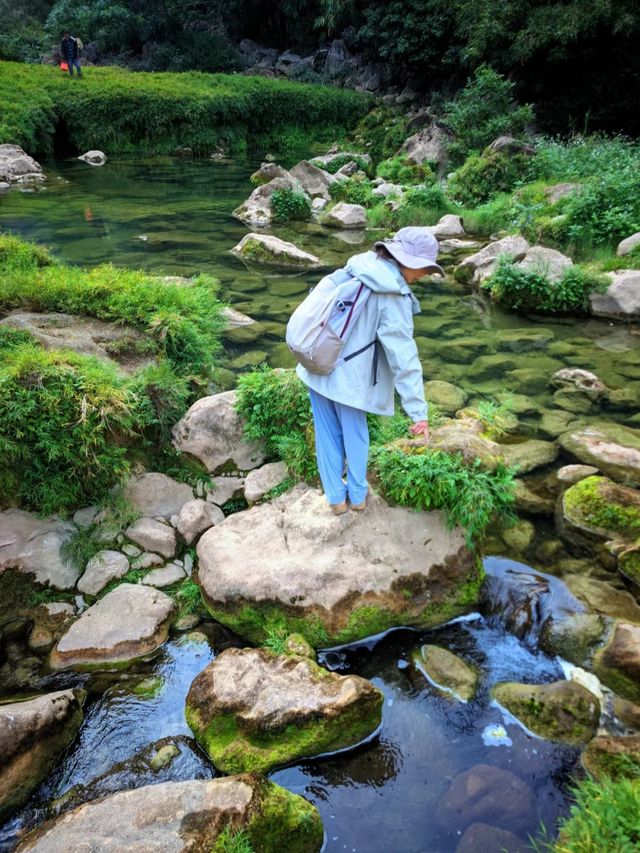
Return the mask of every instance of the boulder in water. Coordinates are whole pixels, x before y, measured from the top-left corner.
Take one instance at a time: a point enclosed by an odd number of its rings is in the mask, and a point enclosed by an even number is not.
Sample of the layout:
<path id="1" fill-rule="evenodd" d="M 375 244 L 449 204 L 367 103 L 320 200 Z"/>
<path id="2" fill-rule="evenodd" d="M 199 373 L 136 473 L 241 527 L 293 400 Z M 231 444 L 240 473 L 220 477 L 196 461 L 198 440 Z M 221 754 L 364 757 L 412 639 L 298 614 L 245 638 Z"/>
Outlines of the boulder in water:
<path id="1" fill-rule="evenodd" d="M 516 468 L 519 474 L 527 473 L 550 464 L 558 457 L 558 447 L 553 443 L 537 439 L 530 439 L 516 444 L 501 445 L 502 456 L 505 464 Z"/>
<path id="2" fill-rule="evenodd" d="M 301 161 L 294 167 L 290 171 L 291 176 L 299 183 L 306 194 L 313 199 L 319 197 L 327 201 L 331 198 L 329 191 L 330 186 L 336 181 L 336 177 L 310 161 Z"/>
<path id="3" fill-rule="evenodd" d="M 468 827 L 456 848 L 455 853 L 506 853 L 531 853 L 531 848 L 529 844 L 508 830 L 483 823 L 477 822 Z"/>
<path id="4" fill-rule="evenodd" d="M 466 235 L 461 217 L 453 214 L 446 214 L 440 219 L 436 225 L 429 229 L 438 240 L 445 238 L 459 238 Z"/>
<path id="5" fill-rule="evenodd" d="M 244 437 L 244 424 L 236 409 L 238 397 L 236 391 L 228 391 L 203 398 L 194 403 L 173 430 L 173 443 L 178 450 L 196 457 L 213 474 L 231 466 L 234 470 L 245 471 L 261 466 L 265 460 L 264 450 L 258 443 L 246 441 Z"/>
<path id="6" fill-rule="evenodd" d="M 155 784 L 114 794 L 78 807 L 55 820 L 46 822 L 23 840 L 18 849 L 19 853 L 65 853 L 86 848 L 89 838 L 92 849 L 122 853 L 182 853 L 186 851 L 210 851 L 216 847 L 216 840 L 227 826 L 244 831 L 255 849 L 262 849 L 263 838 L 268 838 L 271 850 L 286 850 L 290 853 L 319 853 L 323 839 L 322 823 L 317 810 L 304 799 L 255 774 L 234 777 Z"/>
<path id="7" fill-rule="evenodd" d="M 287 269 L 315 269 L 322 266 L 322 261 L 313 254 L 303 251 L 293 244 L 271 235 L 254 233 L 249 233 L 230 252 L 248 263 Z"/>
<path id="8" fill-rule="evenodd" d="M 321 224 L 332 228 L 345 229 L 364 229 L 366 226 L 366 211 L 363 206 L 356 204 L 351 204 L 344 202 L 338 202 L 335 206 L 322 215 L 321 220 Z"/>
<path id="9" fill-rule="evenodd" d="M 475 695 L 478 683 L 478 671 L 458 656 L 446 649 L 438 646 L 425 644 L 414 654 L 413 659 L 415 666 L 428 677 L 431 682 L 438 688 L 464 702 L 470 701 Z"/>
<path id="10" fill-rule="evenodd" d="M 45 180 L 42 166 L 25 152 L 20 146 L 11 144 L 0 144 L 0 182 L 8 184 L 37 182 Z"/>
<path id="11" fill-rule="evenodd" d="M 366 513 L 348 513 L 339 517 L 332 514 L 322 494 L 302 484 L 279 498 L 227 517 L 223 523 L 207 531 L 198 542 L 198 578 L 206 604 L 215 618 L 256 644 L 264 641 L 267 622 L 276 617 L 292 631 L 298 630 L 317 648 L 366 638 L 394 626 L 430 627 L 467 612 L 474 604 L 481 579 L 476 559 L 466 546 L 462 529 L 449 530 L 441 512 L 416 512 L 406 508 L 389 506 L 373 493 Z"/>
<path id="12" fill-rule="evenodd" d="M 518 261 L 523 259 L 530 247 L 526 239 L 518 235 L 504 237 L 499 240 L 490 243 L 478 252 L 465 258 L 455 269 L 455 277 L 462 281 L 471 281 L 475 284 L 479 284 L 494 272 L 497 267 L 499 258 L 506 256 Z"/>
<path id="13" fill-rule="evenodd" d="M 598 698 L 583 686 L 573 681 L 562 680 L 547 684 L 537 685 L 508 682 L 495 685 L 491 695 L 531 731 L 545 739 L 574 744 L 584 744 L 595 736 L 600 716 L 600 704 Z"/>
<path id="14" fill-rule="evenodd" d="M 76 689 L 60 691 L 22 701 L 0 704 L 0 817 L 20 807 L 28 798 L 30 794 L 52 770 L 58 757 L 72 742 L 83 720 L 82 706 L 85 696 L 84 691 Z"/>
<path id="15" fill-rule="evenodd" d="M 283 167 L 273 162 L 263 162 L 257 171 L 250 176 L 250 180 L 252 184 L 258 186 L 268 183 L 276 178 L 287 178 L 289 174 Z"/>
<path id="16" fill-rule="evenodd" d="M 640 486 L 640 431 L 614 423 L 598 422 L 569 431 L 560 436 L 559 443 L 564 450 L 582 463 L 595 466 L 606 476 L 617 482 L 621 482 L 631 486 Z"/>
<path id="17" fill-rule="evenodd" d="M 123 583 L 110 592 L 84 612 L 68 629 L 52 652 L 50 662 L 53 669 L 96 669 L 122 665 L 137 658 L 151 654 L 164 643 L 168 636 L 169 624 L 176 607 L 171 598 L 158 590 L 142 585 Z"/>
<path id="18" fill-rule="evenodd" d="M 0 513 L 0 572 L 10 568 L 26 574 L 33 574 L 38 583 L 62 590 L 74 588 L 80 572 L 64 555 L 64 546 L 72 538 L 76 531 L 75 525 L 54 517 L 42 519 L 35 515 L 19 509 L 10 509 Z"/>
<path id="19" fill-rule="evenodd" d="M 233 215 L 249 226 L 263 227 L 269 225 L 272 219 L 271 196 L 277 190 L 295 190 L 298 185 L 288 172 L 285 174 L 257 187 L 245 202 L 233 211 Z"/>
<path id="20" fill-rule="evenodd" d="M 623 622 L 616 622 L 613 629 L 611 636 L 606 645 L 596 656 L 594 660 L 594 670 L 601 681 L 621 696 L 634 701 L 640 701 L 640 626 Z"/>
<path id="21" fill-rule="evenodd" d="M 371 735 L 380 724 L 383 694 L 368 681 L 353 675 L 343 676 L 325 671 L 306 656 L 276 654 L 265 649 L 232 649 L 224 650 L 194 681 L 187 697 L 187 721 L 217 768 L 227 773 L 250 771 L 268 772 L 275 767 L 300 759 L 352 746 Z"/>
<path id="22" fill-rule="evenodd" d="M 431 403 L 434 403 L 440 412 L 447 415 L 454 414 L 458 411 L 463 408 L 468 398 L 468 394 L 461 388 L 451 383 L 440 380 L 430 380 L 424 383 L 425 398 Z"/>
<path id="23" fill-rule="evenodd" d="M 599 317 L 637 322 L 640 317 L 640 270 L 622 270 L 608 274 L 612 281 L 605 292 L 593 292 L 590 296 L 590 311 L 592 315 Z"/>
<path id="24" fill-rule="evenodd" d="M 105 164 L 107 160 L 106 154 L 100 150 L 90 150 L 77 158 L 93 166 L 101 166 Z"/>

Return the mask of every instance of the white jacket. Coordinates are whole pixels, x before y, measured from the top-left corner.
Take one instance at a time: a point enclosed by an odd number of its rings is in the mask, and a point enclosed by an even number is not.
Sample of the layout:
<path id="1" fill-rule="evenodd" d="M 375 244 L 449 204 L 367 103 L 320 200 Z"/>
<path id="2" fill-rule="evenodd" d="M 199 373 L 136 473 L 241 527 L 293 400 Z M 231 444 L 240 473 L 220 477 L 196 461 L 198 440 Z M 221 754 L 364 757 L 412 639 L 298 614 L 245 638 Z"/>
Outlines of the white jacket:
<path id="1" fill-rule="evenodd" d="M 395 262 L 377 257 L 376 252 L 370 251 L 350 258 L 345 268 L 331 275 L 337 283 L 356 277 L 373 291 L 349 336 L 344 351 L 345 357 L 374 341 L 378 343 L 348 361 L 340 361 L 328 375 L 312 374 L 299 364 L 297 368 L 298 375 L 309 388 L 334 401 L 374 414 L 392 415 L 394 411 L 394 386 L 398 393 L 404 409 L 414 422 L 427 419 L 428 407 L 424 397 L 422 368 L 413 336 L 413 315 L 420 312 L 419 304 Z"/>

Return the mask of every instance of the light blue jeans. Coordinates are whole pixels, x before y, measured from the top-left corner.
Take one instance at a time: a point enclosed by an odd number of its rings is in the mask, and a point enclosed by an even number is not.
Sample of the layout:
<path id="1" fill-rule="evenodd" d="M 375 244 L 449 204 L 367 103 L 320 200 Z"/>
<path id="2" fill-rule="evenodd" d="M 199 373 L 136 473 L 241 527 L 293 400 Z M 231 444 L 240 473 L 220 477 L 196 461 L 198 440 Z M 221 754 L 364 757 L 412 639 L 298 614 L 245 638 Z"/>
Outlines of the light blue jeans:
<path id="1" fill-rule="evenodd" d="M 366 475 L 369 449 L 369 436 L 366 412 L 332 401 L 309 388 L 314 423 L 317 463 L 325 495 L 329 504 L 341 504 L 348 498 L 351 504 L 360 504 L 365 500 L 368 490 Z M 346 484 L 342 478 L 346 462 Z"/>

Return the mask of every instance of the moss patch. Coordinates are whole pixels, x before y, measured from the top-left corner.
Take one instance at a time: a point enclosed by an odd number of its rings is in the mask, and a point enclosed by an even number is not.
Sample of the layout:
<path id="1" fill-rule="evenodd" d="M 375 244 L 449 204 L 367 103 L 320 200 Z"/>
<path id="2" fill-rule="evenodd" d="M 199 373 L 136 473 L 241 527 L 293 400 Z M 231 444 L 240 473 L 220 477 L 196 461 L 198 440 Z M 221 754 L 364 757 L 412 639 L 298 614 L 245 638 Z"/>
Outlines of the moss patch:
<path id="1" fill-rule="evenodd" d="M 569 519 L 581 524 L 600 529 L 631 542 L 640 536 L 640 492 L 616 485 L 604 477 L 592 476 L 584 479 L 569 488 L 564 496 L 564 508 Z"/>
<path id="2" fill-rule="evenodd" d="M 589 743 L 583 755 L 583 763 L 586 770 L 597 779 L 601 779 L 606 776 L 614 779 L 623 778 L 631 778 L 640 779 L 640 736 L 612 737 L 605 736 L 595 738 Z"/>
<path id="3" fill-rule="evenodd" d="M 285 850 L 289 853 L 317 853 L 323 844 L 323 828 L 321 819 L 317 809 L 303 798 L 265 780 L 264 785 L 264 793 L 257 811 L 252 817 L 246 828 L 246 832 L 253 847 L 261 853 L 281 853 Z"/>

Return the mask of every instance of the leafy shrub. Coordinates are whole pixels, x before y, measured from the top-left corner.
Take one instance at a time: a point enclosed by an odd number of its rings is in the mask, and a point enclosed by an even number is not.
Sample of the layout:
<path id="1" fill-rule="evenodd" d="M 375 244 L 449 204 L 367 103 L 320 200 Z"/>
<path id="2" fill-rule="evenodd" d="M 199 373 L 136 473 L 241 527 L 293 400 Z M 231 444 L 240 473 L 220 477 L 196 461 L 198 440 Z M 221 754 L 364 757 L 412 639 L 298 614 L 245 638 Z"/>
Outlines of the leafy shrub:
<path id="1" fill-rule="evenodd" d="M 356 154 L 348 154 L 348 153 L 336 157 L 328 163 L 322 167 L 323 169 L 331 174 L 336 174 L 342 167 L 348 163 L 355 162 L 359 171 L 367 172 L 369 168 L 369 164 L 364 158 L 359 156 Z"/>
<path id="2" fill-rule="evenodd" d="M 561 823 L 558 840 L 547 848 L 554 853 L 597 853 L 604 850 L 618 851 L 622 853 L 632 853 L 640 848 L 640 782 L 637 778 L 612 780 L 609 776 L 595 781 L 589 778 L 583 781 L 574 789 L 575 803 L 571 808 L 569 817 Z"/>
<path id="3" fill-rule="evenodd" d="M 476 205 L 487 201 L 496 194 L 509 192 L 521 181 L 526 173 L 529 157 L 522 154 L 510 154 L 503 152 L 486 150 L 482 155 L 471 155 L 449 180 L 447 187 L 450 197 L 461 204 Z"/>
<path id="4" fill-rule="evenodd" d="M 578 243 L 597 245 L 612 244 L 640 230 L 640 172 L 636 166 L 621 173 L 609 173 L 604 175 L 594 176 L 584 183 L 580 191 L 572 195 L 565 208 L 568 219 L 567 235 Z"/>
<path id="5" fill-rule="evenodd" d="M 372 193 L 373 188 L 371 183 L 366 177 L 355 175 L 347 179 L 335 181 L 329 188 L 329 193 L 332 199 L 336 201 L 344 201 L 353 204 L 357 204 L 365 206 L 369 206 L 373 203 L 375 198 Z"/>
<path id="6" fill-rule="evenodd" d="M 355 139 L 359 144 L 367 146 L 367 151 L 375 161 L 384 160 L 393 156 L 402 145 L 409 134 L 407 127 L 408 119 L 387 107 L 380 107 L 367 113 L 360 121 L 355 132 Z"/>
<path id="7" fill-rule="evenodd" d="M 427 180 L 433 181 L 435 177 L 428 165 L 416 165 L 412 163 L 405 157 L 397 155 L 378 164 L 376 171 L 377 176 L 391 182 L 406 185 L 421 183 Z"/>
<path id="8" fill-rule="evenodd" d="M 469 467 L 459 455 L 453 455 L 423 447 L 412 446 L 410 450 L 392 445 L 373 449 L 371 456 L 384 493 L 391 500 L 399 504 L 425 510 L 444 509 L 450 528 L 458 524 L 465 528 L 467 540 L 470 545 L 477 542 L 490 522 L 499 516 L 510 520 L 513 501 L 513 471 L 503 466 L 490 473 L 482 470 L 479 461 Z"/>
<path id="9" fill-rule="evenodd" d="M 127 4 L 103 0 L 57 0 L 48 16 L 45 27 L 52 40 L 59 42 L 66 30 L 75 36 L 79 36 L 86 42 L 93 40 L 102 52 L 107 51 L 119 52 L 128 47 L 135 38 L 137 28 L 141 23 L 139 17 L 127 8 Z"/>
<path id="10" fill-rule="evenodd" d="M 594 276 L 586 274 L 580 267 L 573 266 L 567 269 L 558 282 L 552 282 L 543 271 L 526 270 L 519 268 L 508 259 L 504 258 L 500 262 L 495 273 L 483 283 L 483 289 L 487 289 L 495 300 L 517 311 L 530 311 L 543 313 L 586 312 L 590 293 L 605 283 Z"/>
<path id="11" fill-rule="evenodd" d="M 514 84 L 488 66 L 481 65 L 456 97 L 445 105 L 444 119 L 456 138 L 450 145 L 450 153 L 454 160 L 461 161 L 473 151 L 481 151 L 497 137 L 508 134 L 516 136 L 521 135 L 534 119 L 532 105 L 518 105 L 513 96 Z"/>
<path id="12" fill-rule="evenodd" d="M 271 205 L 274 221 L 283 222 L 291 220 L 309 220 L 311 213 L 311 206 L 307 195 L 301 190 L 284 188 L 275 190 L 271 196 Z"/>

